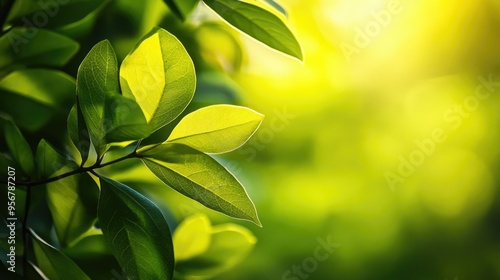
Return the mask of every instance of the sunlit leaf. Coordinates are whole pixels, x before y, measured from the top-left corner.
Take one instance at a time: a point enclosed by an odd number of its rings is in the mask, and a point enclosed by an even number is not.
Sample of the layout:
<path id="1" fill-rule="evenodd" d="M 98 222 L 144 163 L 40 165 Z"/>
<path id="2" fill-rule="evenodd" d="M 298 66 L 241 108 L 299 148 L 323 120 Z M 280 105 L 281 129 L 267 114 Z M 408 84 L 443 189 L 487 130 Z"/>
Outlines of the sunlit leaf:
<path id="1" fill-rule="evenodd" d="M 209 247 L 211 239 L 211 226 L 210 221 L 206 215 L 202 214 L 196 214 L 185 219 L 177 228 L 173 236 L 173 242 L 176 262 L 188 259 L 204 253 Z"/>
<path id="2" fill-rule="evenodd" d="M 65 103 L 61 102 L 71 100 L 74 98 L 75 85 L 75 81 L 72 77 L 61 71 L 45 69 L 22 69 L 11 73 L 0 81 L 0 86 L 3 90 L 10 91 L 55 109 Z"/>
<path id="3" fill-rule="evenodd" d="M 77 81 L 77 94 L 81 110 L 86 124 L 89 130 L 90 137 L 98 155 L 101 155 L 106 149 L 106 128 L 104 122 L 106 97 L 119 92 L 118 73 L 118 66 L 115 53 L 109 41 L 104 40 L 94 46 L 82 62 L 78 70 Z"/>
<path id="4" fill-rule="evenodd" d="M 7 146 L 12 153 L 14 159 L 21 167 L 24 172 L 29 175 L 34 173 L 34 159 L 32 151 L 28 143 L 20 131 L 15 124 L 11 122 L 7 122 L 5 126 L 5 135 Z"/>
<path id="5" fill-rule="evenodd" d="M 233 224 L 215 225 L 211 231 L 211 242 L 209 248 L 202 254 L 194 257 L 187 260 L 178 262 L 175 270 L 186 276 L 212 276 L 227 270 L 233 267 L 244 259 L 256 244 L 256 239 L 252 233 L 247 229 L 241 226 Z"/>
<path id="6" fill-rule="evenodd" d="M 120 81 L 123 95 L 136 100 L 144 113 L 146 119 L 153 131 L 164 126 L 176 118 L 186 107 L 193 97 L 195 86 L 195 73 L 193 64 L 188 54 L 178 39 L 163 29 L 155 28 L 145 36 L 130 54 L 124 60 L 120 69 Z"/>
<path id="7" fill-rule="evenodd" d="M 229 105 L 214 105 L 199 109 L 185 116 L 174 129 L 167 141 L 168 142 L 184 144 L 203 152 L 210 153 L 224 153 L 236 149 L 245 143 L 257 129 L 262 121 L 264 116 L 252 110 L 244 107 Z"/>
<path id="8" fill-rule="evenodd" d="M 54 226 L 59 240 L 63 247 L 70 245 L 93 226 L 97 217 L 97 205 L 99 194 L 99 190 L 95 181 L 86 172 L 61 179 L 51 183 L 47 184 L 47 193 L 48 205 L 54 221 Z M 64 172 L 71 171 L 66 166 Z"/>
<path id="9" fill-rule="evenodd" d="M 45 125 L 59 116 L 67 114 L 67 109 L 70 105 L 74 97 L 75 89 L 75 80 L 70 76 L 60 71 L 45 69 L 23 69 L 12 72 L 0 81 L 0 93 L 3 97 L 0 106 L 0 110 L 10 115 L 20 127 L 29 131 L 35 131 L 40 129 Z"/>
<path id="10" fill-rule="evenodd" d="M 99 201 L 98 214 L 100 224 L 108 245 L 123 269 L 131 279 L 172 279 L 174 264 L 174 257 L 172 241 L 168 225 L 160 211 L 151 201 L 139 193 L 125 185 L 107 178 L 101 178 L 101 193 Z"/>
<path id="11" fill-rule="evenodd" d="M 302 60 L 302 51 L 300 45 L 295 37 L 282 20 L 270 12 L 262 8 L 242 1 L 226 0 L 204 0 L 205 3 L 230 24 L 240 30 L 272 48 Z"/>
<path id="12" fill-rule="evenodd" d="M 191 198 L 212 209 L 233 217 L 251 221 L 260 226 L 261 225 L 256 212 L 255 206 L 248 196 L 245 190 L 234 176 L 210 156 L 182 144 L 173 144 L 169 143 L 160 145 L 148 151 L 141 153 L 143 161 L 150 170 L 161 180 L 166 184 L 184 195 Z"/>
<path id="13" fill-rule="evenodd" d="M 185 20 L 194 9 L 199 2 L 201 0 L 164 0 L 164 1 L 173 13 L 180 18 L 180 19 Z"/>
<path id="14" fill-rule="evenodd" d="M 78 51 L 79 47 L 78 43 L 69 38 L 47 30 L 41 29 L 34 29 L 15 27 L 8 31 L 4 36 L 0 37 L 0 70 L 10 65 L 13 67 L 16 65 L 29 66 L 49 66 L 60 67 L 67 63 L 72 56 Z"/>
<path id="15" fill-rule="evenodd" d="M 34 231 L 30 230 L 32 237 L 34 253 L 35 253 L 36 260 L 41 271 L 51 280 L 65 280 L 69 279 L 76 280 L 91 280 L 73 261 L 58 250 L 41 239 Z"/>

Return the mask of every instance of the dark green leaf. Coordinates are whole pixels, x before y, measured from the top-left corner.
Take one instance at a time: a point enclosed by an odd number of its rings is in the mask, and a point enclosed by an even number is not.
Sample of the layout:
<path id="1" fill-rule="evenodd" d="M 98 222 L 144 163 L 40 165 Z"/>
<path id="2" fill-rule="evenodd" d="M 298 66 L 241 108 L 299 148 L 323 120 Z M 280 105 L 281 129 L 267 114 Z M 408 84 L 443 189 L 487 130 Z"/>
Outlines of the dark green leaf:
<path id="1" fill-rule="evenodd" d="M 164 1 L 173 13 L 182 20 L 186 20 L 189 15 L 194 9 L 199 2 L 201 0 L 164 0 Z"/>
<path id="2" fill-rule="evenodd" d="M 70 245 L 93 226 L 97 217 L 97 205 L 99 193 L 99 189 L 96 183 L 88 173 L 81 173 L 67 177 L 51 183 L 47 184 L 47 193 L 48 203 L 54 222 L 54 226 L 59 240 L 63 247 Z M 71 171 L 66 166 L 63 170 L 65 173 Z"/>
<path id="3" fill-rule="evenodd" d="M 37 29 L 19 28 L 17 27 L 12 29 L 6 34 L 0 38 L 0 70 L 10 65 L 12 70 L 16 65 L 27 66 L 49 66 L 60 67 L 67 63 L 72 56 L 78 51 L 79 47 L 78 43 L 69 38 L 47 30 L 41 29 Z"/>
<path id="4" fill-rule="evenodd" d="M 135 100 L 141 108 L 152 130 L 155 131 L 169 123 L 182 113 L 193 97 L 196 82 L 194 66 L 190 57 L 178 39 L 163 29 L 155 28 L 141 39 L 137 46 L 124 60 L 120 69 L 120 82 L 124 96 Z"/>
<path id="5" fill-rule="evenodd" d="M 285 24 L 277 16 L 266 10 L 257 6 L 242 1 L 226 0 L 204 0 L 205 3 L 230 24 L 268 46 L 282 52 L 302 60 L 303 59 L 301 47 L 295 37 Z"/>
<path id="6" fill-rule="evenodd" d="M 16 2 L 9 16 L 8 21 L 15 25 L 25 25 L 29 24 L 35 27 L 43 27 L 48 28 L 61 26 L 75 22 L 82 19 L 105 2 L 101 0 L 67 0 L 63 1 L 59 0 L 48 1 L 30 0 L 21 0 Z"/>
<path id="7" fill-rule="evenodd" d="M 65 280 L 69 279 L 76 280 L 91 280 L 74 262 L 61 252 L 41 239 L 34 231 L 30 230 L 32 237 L 34 251 L 38 266 L 43 273 L 51 280 Z"/>
<path id="8" fill-rule="evenodd" d="M 98 234 L 96 229 L 96 232 L 85 236 L 80 239 L 77 243 L 68 248 L 66 248 L 64 252 L 71 257 L 90 258 L 96 254 L 105 255 L 112 255 L 107 245 L 104 237 L 102 233 Z"/>
<path id="9" fill-rule="evenodd" d="M 280 4 L 273 0 L 261 0 L 271 6 L 276 10 L 285 16 L 287 16 L 287 12 Z"/>
<path id="10" fill-rule="evenodd" d="M 67 127 L 69 135 L 73 143 L 80 153 L 81 157 L 81 161 L 80 165 L 83 166 L 88 158 L 91 144 L 87 126 L 86 125 L 81 111 L 78 106 L 78 99 L 76 104 L 73 106 L 68 117 L 67 123 Z"/>
<path id="11" fill-rule="evenodd" d="M 33 175 L 34 169 L 34 159 L 32 151 L 28 143 L 23 136 L 21 132 L 13 122 L 7 122 L 5 126 L 5 135 L 7 146 L 12 153 L 14 159 L 21 167 L 25 174 L 29 175 Z"/>
<path id="12" fill-rule="evenodd" d="M 99 201 L 98 216 L 101 227 L 109 247 L 129 278 L 142 280 L 151 279 L 172 279 L 174 264 L 174 257 L 172 241 L 168 225 L 160 211 L 150 200 L 134 190 L 118 182 L 105 178 L 101 178 L 101 193 Z"/>
<path id="13" fill-rule="evenodd" d="M 41 270 L 40 268 L 39 268 L 31 262 L 29 262 L 29 265 L 27 271 L 27 275 L 25 275 L 25 279 L 36 280 L 50 280 Z"/>
<path id="14" fill-rule="evenodd" d="M 144 156 L 143 161 L 150 170 L 161 180 L 166 184 L 184 195 L 191 198 L 212 209 L 233 217 L 251 221 L 260 226 L 261 225 L 254 205 L 248 196 L 245 190 L 234 176 L 210 156 L 182 144 L 171 144 L 170 143 L 160 145 L 139 155 Z"/>
<path id="15" fill-rule="evenodd" d="M 105 152 L 107 144 L 105 138 L 107 133 L 104 121 L 105 109 L 105 105 L 107 97 L 119 93 L 118 74 L 118 66 L 115 53 L 109 41 L 105 40 L 95 45 L 87 55 L 79 67 L 77 77 L 77 95 L 80 108 L 86 124 L 89 130 L 90 137 L 97 153 L 100 156 Z"/>
<path id="16" fill-rule="evenodd" d="M 56 151 L 56 149 L 46 141 L 43 138 L 39 143 L 36 152 L 36 159 L 38 174 L 39 178 L 48 178 L 50 177 L 62 169 L 67 163 L 66 158 Z"/>
<path id="17" fill-rule="evenodd" d="M 118 142 L 130 140 L 138 140 L 147 137 L 151 132 L 150 128 L 139 105 L 133 100 L 127 98 L 119 94 L 115 94 L 108 97 L 106 101 L 106 108 L 104 118 L 107 122 L 105 125 L 107 129 L 106 138 L 107 142 Z"/>

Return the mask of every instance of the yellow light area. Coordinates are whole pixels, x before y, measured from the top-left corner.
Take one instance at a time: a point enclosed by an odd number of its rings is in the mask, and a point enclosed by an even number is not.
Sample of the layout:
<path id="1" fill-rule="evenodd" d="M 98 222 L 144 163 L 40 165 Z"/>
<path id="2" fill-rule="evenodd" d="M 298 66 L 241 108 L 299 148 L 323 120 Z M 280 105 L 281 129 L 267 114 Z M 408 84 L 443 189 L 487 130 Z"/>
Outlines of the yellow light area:
<path id="1" fill-rule="evenodd" d="M 289 235 L 306 238 L 314 234 L 334 234 L 342 246 L 335 257 L 327 261 L 332 269 L 322 268 L 311 279 L 357 279 L 402 279 L 407 276 L 396 272 L 375 278 L 370 272 L 353 275 L 353 271 L 378 270 L 378 265 L 394 263 L 394 270 L 404 260 L 406 265 L 424 261 L 422 256 L 434 254 L 428 261 L 439 265 L 441 261 L 456 269 L 463 260 L 447 242 L 487 244 L 493 241 L 480 238 L 495 227 L 488 222 L 497 209 L 499 138 L 498 87 L 491 88 L 491 82 L 500 81 L 498 47 L 500 36 L 498 32 L 500 5 L 498 1 L 424 1 L 360 0 L 356 1 L 326 0 L 298 1 L 282 1 L 289 12 L 288 22 L 302 45 L 305 58 L 303 63 L 277 53 L 246 37 L 244 41 L 248 51 L 248 60 L 236 78 L 243 89 L 245 103 L 272 118 L 274 109 L 287 107 L 295 116 L 249 164 L 255 166 L 257 187 L 263 209 L 264 238 L 271 236 L 277 247 L 269 248 L 269 252 L 276 252 L 282 238 Z M 488 254 L 490 263 L 500 259 L 498 253 L 489 253 L 477 246 L 477 254 Z M 266 221 L 280 221 L 286 228 L 266 227 Z M 387 181 L 387 172 L 399 177 L 394 187 Z M 411 170 L 402 175 L 399 170 L 408 160 Z M 446 250 L 437 246 L 445 242 Z"/>

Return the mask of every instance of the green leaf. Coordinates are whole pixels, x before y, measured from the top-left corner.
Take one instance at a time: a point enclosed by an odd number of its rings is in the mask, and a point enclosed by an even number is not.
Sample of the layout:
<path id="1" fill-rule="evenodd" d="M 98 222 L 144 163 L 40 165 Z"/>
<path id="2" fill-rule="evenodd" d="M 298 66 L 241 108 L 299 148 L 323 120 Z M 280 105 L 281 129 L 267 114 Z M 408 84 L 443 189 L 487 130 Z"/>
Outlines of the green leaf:
<path id="1" fill-rule="evenodd" d="M 34 169 L 34 159 L 32 151 L 28 143 L 23 136 L 21 132 L 14 123 L 9 121 L 5 125 L 5 135 L 7 146 L 12 153 L 14 159 L 21 167 L 24 172 L 28 175 L 33 175 Z"/>
<path id="2" fill-rule="evenodd" d="M 234 176 L 210 156 L 182 144 L 167 143 L 158 146 L 150 150 L 140 153 L 146 166 L 161 180 L 169 186 L 184 195 L 191 198 L 212 209 L 220 212 L 232 217 L 251 221 L 260 226 L 261 226 L 254 205 L 248 196 L 245 190 Z"/>
<path id="3" fill-rule="evenodd" d="M 49 278 L 42 272 L 40 268 L 39 268 L 31 262 L 29 262 L 28 265 L 27 274 L 25 275 L 25 279 L 42 280 L 48 280 Z"/>
<path id="4" fill-rule="evenodd" d="M 66 101 L 74 99 L 75 81 L 72 77 L 61 71 L 45 69 L 23 69 L 11 73 L 0 81 L 0 88 L 23 96 L 27 98 L 43 104 L 54 109 L 58 106 L 63 105 L 62 100 Z"/>
<path id="5" fill-rule="evenodd" d="M 164 1 L 173 13 L 183 21 L 187 19 L 187 18 L 197 5 L 198 4 L 200 0 L 164 0 Z"/>
<path id="6" fill-rule="evenodd" d="M 266 10 L 257 6 L 245 2 L 230 0 L 203 0 L 206 4 L 230 24 L 240 30 L 261 42 L 274 49 L 302 60 L 303 58 L 301 47 L 297 40 L 285 24 L 277 16 Z"/>
<path id="7" fill-rule="evenodd" d="M 106 128 L 104 122 L 106 98 L 111 95 L 119 93 L 118 72 L 118 66 L 115 53 L 109 41 L 105 40 L 95 45 L 87 55 L 79 67 L 77 77 L 77 95 L 80 108 L 86 124 L 89 130 L 89 134 L 96 151 L 99 156 L 105 152 L 106 148 Z"/>
<path id="8" fill-rule="evenodd" d="M 101 232 L 96 229 L 96 230 L 92 232 L 88 235 L 86 234 L 73 245 L 70 247 L 65 249 L 64 251 L 69 257 L 91 258 L 97 254 L 102 255 L 112 255 Z"/>
<path id="9" fill-rule="evenodd" d="M 208 153 L 225 153 L 236 149 L 241 146 L 250 138 L 260 125 L 263 119 L 263 115 L 252 110 L 244 107 L 229 105 L 214 105 L 199 109 L 185 116 L 174 129 L 167 140 L 167 142 L 184 144 L 203 152 Z"/>
<path id="10" fill-rule="evenodd" d="M 73 143 L 80 153 L 81 157 L 81 166 L 83 166 L 88 158 L 90 149 L 90 138 L 87 127 L 80 109 L 78 105 L 78 99 L 76 104 L 73 106 L 68 117 L 67 123 L 67 127 L 69 135 Z"/>
<path id="11" fill-rule="evenodd" d="M 69 258 L 61 252 L 41 239 L 34 231 L 30 229 L 31 235 L 32 235 L 33 247 L 38 266 L 43 273 L 51 280 L 64 280 L 68 279 L 77 280 L 90 280 L 90 278 Z"/>
<path id="12" fill-rule="evenodd" d="M 5 68 L 11 64 L 11 68 L 19 66 L 23 67 L 30 66 L 47 66 L 60 67 L 64 65 L 75 55 L 79 48 L 78 43 L 69 38 L 47 30 L 41 29 L 32 29 L 16 27 L 10 30 L 4 36 L 0 37 L 0 69 Z"/>
<path id="13" fill-rule="evenodd" d="M 75 80 L 70 76 L 61 71 L 45 69 L 21 69 L 13 72 L 0 80 L 0 94 L 4 97 L 0 105 L 0 109 L 10 115 L 16 122 L 21 127 L 29 131 L 37 131 L 56 117 L 67 114 L 67 109 L 70 105 L 74 97 L 75 87 Z"/>
<path id="14" fill-rule="evenodd" d="M 97 184 L 88 173 L 79 173 L 48 184 L 47 189 L 48 205 L 53 217 L 55 229 L 60 242 L 64 248 L 69 246 L 94 225 L 97 217 L 97 206 L 99 191 Z M 70 172 L 69 168 L 66 167 L 62 169 L 65 172 Z"/>
<path id="15" fill-rule="evenodd" d="M 120 69 L 120 82 L 124 96 L 134 99 L 140 106 L 152 130 L 155 131 L 172 121 L 186 108 L 193 96 L 196 82 L 194 66 L 190 57 L 180 42 L 171 34 L 161 28 L 155 28 L 142 38 L 140 42 L 124 60 Z"/>
<path id="16" fill-rule="evenodd" d="M 151 132 L 143 113 L 141 109 L 136 102 L 125 97 L 119 94 L 115 94 L 108 97 L 106 101 L 106 108 L 104 118 L 107 122 L 105 125 L 107 128 L 106 138 L 107 142 L 118 142 L 130 140 L 135 140 L 147 137 Z"/>
<path id="17" fill-rule="evenodd" d="M 207 216 L 203 214 L 196 214 L 185 219 L 177 228 L 173 236 L 173 242 L 176 262 L 192 258 L 205 252 L 209 247 L 211 240 L 211 223 Z"/>
<path id="18" fill-rule="evenodd" d="M 26 21 L 37 28 L 37 22 L 46 24 L 38 24 L 40 26 L 47 28 L 57 27 L 69 24 L 81 20 L 105 2 L 101 0 L 67 0 L 63 1 L 59 0 L 48 1 L 24 0 L 16 1 L 10 14 L 9 13 L 8 21 L 15 25 L 27 25 Z"/>
<path id="19" fill-rule="evenodd" d="M 283 7 L 282 5 L 273 0 L 261 0 L 271 6 L 276 10 L 285 16 L 288 16 L 287 12 Z"/>
<path id="20" fill-rule="evenodd" d="M 172 241 L 168 225 L 160 211 L 151 201 L 139 193 L 127 186 L 107 178 L 101 178 L 101 194 L 99 199 L 98 218 L 108 245 L 121 266 L 131 279 L 172 279 L 174 264 L 174 257 Z"/>
<path id="21" fill-rule="evenodd" d="M 66 158 L 56 151 L 56 149 L 45 140 L 43 138 L 39 143 L 36 152 L 36 160 L 38 172 L 38 176 L 41 178 L 48 178 L 50 177 L 59 171 L 65 166 L 67 162 Z"/>
<path id="22" fill-rule="evenodd" d="M 247 229 L 241 226 L 234 224 L 215 225 L 211 230 L 211 241 L 208 249 L 204 253 L 184 261 L 179 261 L 176 266 L 176 270 L 182 274 L 190 276 L 213 276 L 229 269 L 233 267 L 244 259 L 256 244 L 256 239 L 252 233 Z"/>

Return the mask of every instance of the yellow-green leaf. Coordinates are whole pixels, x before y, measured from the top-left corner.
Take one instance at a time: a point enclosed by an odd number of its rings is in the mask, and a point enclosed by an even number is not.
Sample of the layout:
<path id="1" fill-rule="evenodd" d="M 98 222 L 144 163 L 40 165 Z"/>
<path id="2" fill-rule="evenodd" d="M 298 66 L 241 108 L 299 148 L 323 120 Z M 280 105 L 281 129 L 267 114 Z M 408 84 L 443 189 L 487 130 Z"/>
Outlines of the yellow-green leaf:
<path id="1" fill-rule="evenodd" d="M 185 219 L 177 228 L 173 236 L 173 242 L 176 262 L 192 258 L 205 252 L 209 247 L 211 240 L 211 223 L 207 216 L 203 214 L 196 214 Z"/>
<path id="2" fill-rule="evenodd" d="M 191 59 L 179 40 L 171 34 L 160 28 L 155 28 L 142 38 L 140 42 L 124 60 L 120 69 L 120 80 L 122 91 L 124 96 L 135 100 L 141 108 L 152 130 L 155 131 L 172 121 L 183 111 L 192 99 L 196 85 L 194 67 Z"/>
<path id="3" fill-rule="evenodd" d="M 211 240 L 209 248 L 202 254 L 184 261 L 179 261 L 176 267 L 176 271 L 185 276 L 212 277 L 233 267 L 242 261 L 254 247 L 256 243 L 256 239 L 252 233 L 247 229 L 241 226 L 234 224 L 215 225 L 211 230 Z"/>
<path id="4" fill-rule="evenodd" d="M 167 141 L 168 142 L 184 144 L 203 152 L 208 153 L 223 153 L 231 151 L 241 146 L 250 138 L 260 125 L 263 119 L 263 115 L 253 110 L 244 107 L 229 105 L 215 105 L 202 108 L 185 116 L 173 130 Z"/>
<path id="5" fill-rule="evenodd" d="M 88 173 L 81 173 L 52 182 L 47 185 L 47 195 L 48 205 L 54 221 L 55 230 L 60 242 L 63 247 L 69 246 L 93 226 L 97 218 L 97 205 L 99 194 L 99 190 L 97 184 Z M 63 172 L 71 171 L 66 166 Z"/>

